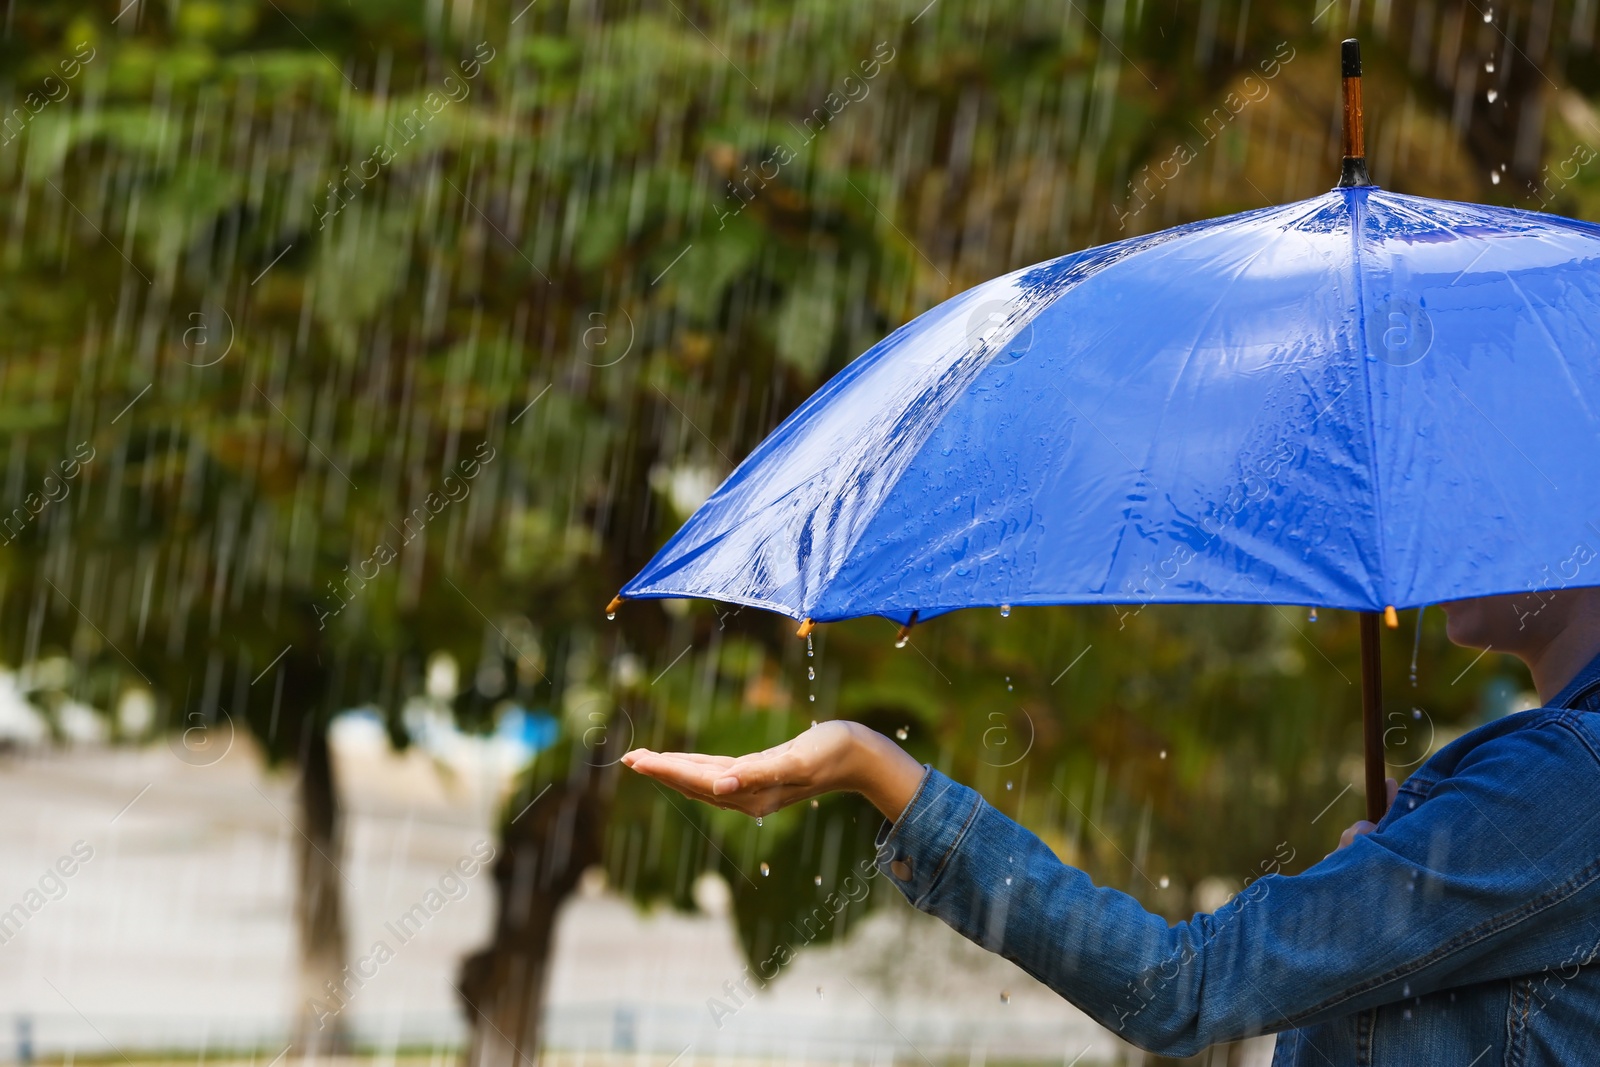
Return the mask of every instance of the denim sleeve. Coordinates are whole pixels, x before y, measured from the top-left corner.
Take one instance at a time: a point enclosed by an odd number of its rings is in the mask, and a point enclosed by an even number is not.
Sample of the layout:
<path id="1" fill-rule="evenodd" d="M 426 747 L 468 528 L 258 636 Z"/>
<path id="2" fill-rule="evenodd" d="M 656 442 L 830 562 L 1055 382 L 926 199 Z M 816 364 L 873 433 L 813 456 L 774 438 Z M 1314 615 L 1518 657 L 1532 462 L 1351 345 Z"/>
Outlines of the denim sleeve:
<path id="1" fill-rule="evenodd" d="M 1123 892 L 1095 886 L 1086 874 L 1061 862 L 1036 836 L 991 807 L 976 793 L 929 768 L 910 806 L 879 834 L 878 867 L 913 903 L 979 944 L 1010 959 L 1125 1040 L 1165 1056 L 1191 1056 L 1213 1043 L 1306 1025 L 1445 988 L 1540 971 L 1591 953 L 1600 924 L 1600 762 L 1578 734 L 1558 723 L 1505 735 L 1475 749 L 1421 802 L 1403 795 L 1378 830 L 1296 876 L 1261 876 L 1218 911 L 1171 925 Z"/>

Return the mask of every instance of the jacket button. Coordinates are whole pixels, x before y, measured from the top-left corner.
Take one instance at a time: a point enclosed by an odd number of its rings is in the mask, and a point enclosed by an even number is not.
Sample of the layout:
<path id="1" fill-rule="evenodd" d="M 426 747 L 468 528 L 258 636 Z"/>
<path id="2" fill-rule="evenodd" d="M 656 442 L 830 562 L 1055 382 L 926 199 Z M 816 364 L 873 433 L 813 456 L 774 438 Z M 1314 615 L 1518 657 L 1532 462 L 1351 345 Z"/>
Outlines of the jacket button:
<path id="1" fill-rule="evenodd" d="M 891 862 L 890 867 L 891 873 L 897 878 L 903 881 L 910 880 L 912 873 L 912 869 L 909 860 L 905 858 L 900 858 Z"/>

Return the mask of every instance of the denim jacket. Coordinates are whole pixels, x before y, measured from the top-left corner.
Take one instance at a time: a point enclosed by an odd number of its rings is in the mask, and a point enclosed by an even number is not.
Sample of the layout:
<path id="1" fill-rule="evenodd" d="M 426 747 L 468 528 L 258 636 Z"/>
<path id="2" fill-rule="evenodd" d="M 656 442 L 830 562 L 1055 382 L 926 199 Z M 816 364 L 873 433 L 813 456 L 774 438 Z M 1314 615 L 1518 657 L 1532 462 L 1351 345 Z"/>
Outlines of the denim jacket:
<path id="1" fill-rule="evenodd" d="M 1216 912 L 1171 925 L 1122 892 L 1095 886 L 1084 873 L 1061 862 L 1036 836 L 992 808 L 978 794 L 929 768 L 906 811 L 878 834 L 878 866 L 916 907 L 938 917 L 976 943 L 1005 956 L 1133 1045 L 1169 1056 L 1190 1056 L 1215 1043 L 1279 1031 L 1275 1067 L 1374 1065 L 1482 1067 L 1600 1063 L 1600 713 L 1600 661 L 1598 656 L 1546 708 L 1513 714 L 1464 735 L 1431 757 L 1407 779 L 1377 829 L 1297 875 L 1261 876 Z"/>

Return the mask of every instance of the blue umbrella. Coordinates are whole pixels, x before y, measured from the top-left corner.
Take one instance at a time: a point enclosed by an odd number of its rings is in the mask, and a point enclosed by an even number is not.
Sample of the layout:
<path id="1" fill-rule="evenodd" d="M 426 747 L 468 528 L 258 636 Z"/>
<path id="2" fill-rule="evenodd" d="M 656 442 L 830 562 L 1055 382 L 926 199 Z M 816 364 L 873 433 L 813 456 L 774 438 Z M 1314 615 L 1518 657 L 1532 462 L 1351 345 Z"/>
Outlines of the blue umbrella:
<path id="1" fill-rule="evenodd" d="M 1370 184 L 1362 152 L 1359 47 L 1344 42 L 1345 160 L 1339 187 L 1306 201 L 1205 221 L 1064 256 L 973 287 L 896 330 L 823 386 L 752 452 L 614 600 L 699 596 L 769 609 L 813 624 L 873 614 L 909 625 L 958 608 L 1056 604 L 1275 603 L 1361 611 L 1369 816 L 1381 815 L 1384 798 L 1377 662 L 1378 614 L 1457 598 L 1600 583 L 1586 539 L 1599 532 L 1569 501 L 1600 501 L 1600 227 L 1547 214 L 1398 195 Z"/>

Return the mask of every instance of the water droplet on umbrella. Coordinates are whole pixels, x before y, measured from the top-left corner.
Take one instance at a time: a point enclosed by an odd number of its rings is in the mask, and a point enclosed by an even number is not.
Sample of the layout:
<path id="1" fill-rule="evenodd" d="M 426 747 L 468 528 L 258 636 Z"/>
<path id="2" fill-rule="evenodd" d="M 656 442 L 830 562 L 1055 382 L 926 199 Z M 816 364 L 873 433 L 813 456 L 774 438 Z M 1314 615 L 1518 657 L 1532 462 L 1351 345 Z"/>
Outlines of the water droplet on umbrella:
<path id="1" fill-rule="evenodd" d="M 904 726 L 896 730 L 895 735 L 899 740 L 906 740 L 908 736 L 908 728 Z"/>
<path id="2" fill-rule="evenodd" d="M 1011 606 L 1008 604 L 1003 604 L 1000 609 L 1000 613 L 1003 618 L 1008 618 L 1011 613 Z"/>
<path id="3" fill-rule="evenodd" d="M 1010 992 L 1007 990 L 1002 990 L 1000 993 L 1000 1001 L 1004 1004 L 1009 1004 L 1011 996 Z"/>
<path id="4" fill-rule="evenodd" d="M 822 880 L 820 874 L 813 877 L 814 885 L 820 887 L 822 883 Z"/>
<path id="5" fill-rule="evenodd" d="M 763 877 L 769 876 L 770 870 L 768 863 L 764 861 L 760 864 L 760 872 Z M 758 817 L 758 825 L 760 821 Z"/>
<path id="6" fill-rule="evenodd" d="M 1169 887 L 1170 884 L 1168 876 L 1163 876 L 1159 879 L 1158 884 L 1161 889 L 1165 889 Z"/>
<path id="7" fill-rule="evenodd" d="M 815 728 L 818 724 L 817 720 L 811 720 L 811 727 Z M 815 802 L 813 802 L 813 806 L 815 806 Z"/>
<path id="8" fill-rule="evenodd" d="M 1498 97 L 1498 90 L 1491 88 L 1486 92 L 1486 98 L 1489 103 L 1494 103 Z"/>
<path id="9" fill-rule="evenodd" d="M 1313 623 L 1318 622 L 1318 615 L 1316 607 L 1309 608 L 1308 618 L 1308 622 Z"/>

